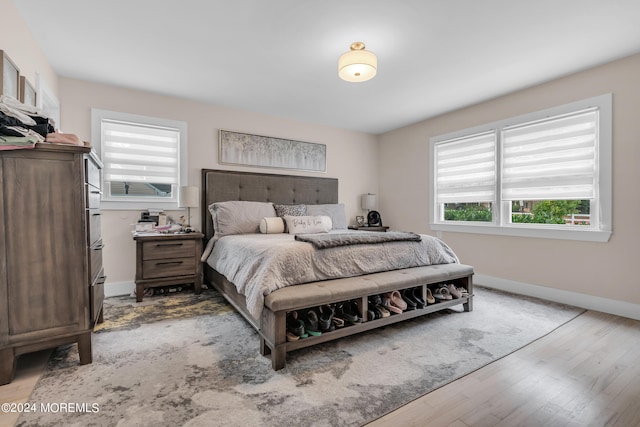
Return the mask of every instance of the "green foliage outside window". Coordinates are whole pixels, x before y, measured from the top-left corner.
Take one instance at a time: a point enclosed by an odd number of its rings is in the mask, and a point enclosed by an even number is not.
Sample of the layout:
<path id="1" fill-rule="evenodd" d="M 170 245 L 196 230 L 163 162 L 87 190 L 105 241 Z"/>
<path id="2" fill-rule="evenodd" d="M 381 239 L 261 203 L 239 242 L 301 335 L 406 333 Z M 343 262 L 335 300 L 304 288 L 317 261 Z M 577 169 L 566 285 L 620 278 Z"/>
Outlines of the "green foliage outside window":
<path id="1" fill-rule="evenodd" d="M 522 214 L 512 213 L 512 223 L 527 223 L 550 224 L 565 224 L 565 217 L 572 214 L 583 213 L 588 213 L 588 204 L 585 211 L 584 201 L 576 200 L 548 200 L 537 202 L 533 208 L 530 214 Z M 514 212 L 519 209 L 519 203 L 515 201 L 512 205 L 512 211 Z"/>
<path id="2" fill-rule="evenodd" d="M 492 215 L 491 208 L 486 206 L 465 204 L 464 207 L 459 206 L 457 207 L 453 207 L 445 206 L 444 216 L 446 221 L 467 221 L 490 222 L 492 221 Z"/>
<path id="3" fill-rule="evenodd" d="M 548 200 L 535 202 L 531 212 L 523 213 L 519 213 L 521 210 L 520 202 L 516 201 L 512 203 L 512 223 L 561 224 L 565 224 L 565 217 L 575 214 L 589 214 L 589 200 Z M 492 214 L 491 207 L 486 205 L 466 203 L 460 204 L 445 204 L 444 217 L 445 221 L 459 221 L 492 222 Z"/>

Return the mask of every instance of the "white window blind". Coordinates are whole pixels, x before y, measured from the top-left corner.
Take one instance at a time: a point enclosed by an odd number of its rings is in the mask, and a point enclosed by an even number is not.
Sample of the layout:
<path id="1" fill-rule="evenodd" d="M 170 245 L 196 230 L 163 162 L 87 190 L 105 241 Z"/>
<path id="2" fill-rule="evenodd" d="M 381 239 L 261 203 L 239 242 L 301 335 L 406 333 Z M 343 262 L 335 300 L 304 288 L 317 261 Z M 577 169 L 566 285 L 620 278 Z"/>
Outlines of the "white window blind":
<path id="1" fill-rule="evenodd" d="M 466 137 L 438 142 L 435 146 L 435 181 L 436 203 L 471 203 L 494 202 L 496 197 L 496 133 L 492 131 Z"/>
<path id="2" fill-rule="evenodd" d="M 571 114 L 555 117 L 517 126 L 508 127 L 503 130 L 502 161 L 502 200 L 581 200 L 594 199 L 597 187 L 598 109 L 590 109 Z"/>
<path id="3" fill-rule="evenodd" d="M 153 126 L 110 120 L 102 120 L 101 130 L 102 134 L 102 158 L 105 165 L 104 182 L 118 182 L 164 184 L 177 185 L 179 181 L 179 156 L 180 134 L 179 129 Z"/>

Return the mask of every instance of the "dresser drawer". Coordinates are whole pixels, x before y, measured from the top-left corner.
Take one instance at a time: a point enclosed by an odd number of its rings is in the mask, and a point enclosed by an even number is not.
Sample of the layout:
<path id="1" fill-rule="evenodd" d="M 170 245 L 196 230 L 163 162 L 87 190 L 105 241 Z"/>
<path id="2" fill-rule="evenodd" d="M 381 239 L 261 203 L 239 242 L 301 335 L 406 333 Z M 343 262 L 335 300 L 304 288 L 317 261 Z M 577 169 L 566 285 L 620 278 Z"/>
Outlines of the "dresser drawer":
<path id="1" fill-rule="evenodd" d="M 106 280 L 103 270 L 100 270 L 94 281 L 91 284 L 90 290 L 91 312 L 91 316 L 92 324 L 95 324 L 102 309 L 103 302 L 104 298 L 104 284 Z"/>
<path id="2" fill-rule="evenodd" d="M 99 188 L 89 184 L 85 185 L 86 194 L 85 196 L 86 202 L 86 207 L 90 209 L 99 209 L 101 200 L 101 192 Z"/>
<path id="3" fill-rule="evenodd" d="M 86 175 L 86 182 L 91 185 L 99 189 L 101 187 L 100 178 L 100 170 L 96 164 L 89 159 L 85 159 Z"/>
<path id="4" fill-rule="evenodd" d="M 101 239 L 92 245 L 89 249 L 90 256 L 89 273 L 90 283 L 94 282 L 99 273 L 101 272 L 103 264 L 102 250 L 104 246 Z"/>
<path id="5" fill-rule="evenodd" d="M 186 257 L 195 257 L 195 252 L 196 244 L 194 240 L 168 240 L 166 241 L 152 241 L 143 243 L 143 260 L 149 260 L 168 259 Z"/>
<path id="6" fill-rule="evenodd" d="M 149 279 L 173 276 L 185 276 L 194 275 L 196 264 L 195 257 L 193 256 L 182 258 L 158 259 L 143 261 L 143 279 Z"/>
<path id="7" fill-rule="evenodd" d="M 87 222 L 89 227 L 87 239 L 89 246 L 93 246 L 101 237 L 101 213 L 99 209 L 87 209 Z"/>

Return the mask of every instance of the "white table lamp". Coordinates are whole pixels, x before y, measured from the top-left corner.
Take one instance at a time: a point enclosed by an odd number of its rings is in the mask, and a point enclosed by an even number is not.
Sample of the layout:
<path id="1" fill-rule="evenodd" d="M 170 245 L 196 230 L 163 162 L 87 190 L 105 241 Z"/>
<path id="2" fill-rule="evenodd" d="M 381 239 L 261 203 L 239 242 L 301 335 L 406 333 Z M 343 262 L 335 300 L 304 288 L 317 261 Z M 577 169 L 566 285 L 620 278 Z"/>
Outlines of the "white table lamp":
<path id="1" fill-rule="evenodd" d="M 182 208 L 187 207 L 187 213 L 186 224 L 182 225 L 185 227 L 190 227 L 190 208 L 192 207 L 196 208 L 199 207 L 199 191 L 198 187 L 192 186 L 180 186 L 178 194 L 178 207 Z"/>

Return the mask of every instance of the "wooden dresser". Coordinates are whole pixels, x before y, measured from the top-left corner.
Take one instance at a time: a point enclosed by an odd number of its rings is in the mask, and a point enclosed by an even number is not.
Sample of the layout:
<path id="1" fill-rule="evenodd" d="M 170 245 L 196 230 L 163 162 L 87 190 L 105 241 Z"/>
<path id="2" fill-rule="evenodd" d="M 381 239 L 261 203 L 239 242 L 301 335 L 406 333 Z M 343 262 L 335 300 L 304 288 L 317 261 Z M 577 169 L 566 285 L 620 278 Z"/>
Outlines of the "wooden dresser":
<path id="1" fill-rule="evenodd" d="M 105 278 L 102 267 L 102 241 L 100 237 L 100 163 L 87 147 L 44 144 L 38 144 L 35 149 L 8 151 L 0 151 L 0 385 L 9 383 L 13 378 L 16 360 L 19 355 L 65 344 L 78 343 L 80 364 L 92 363 L 91 336 L 94 321 L 101 320 Z"/>

